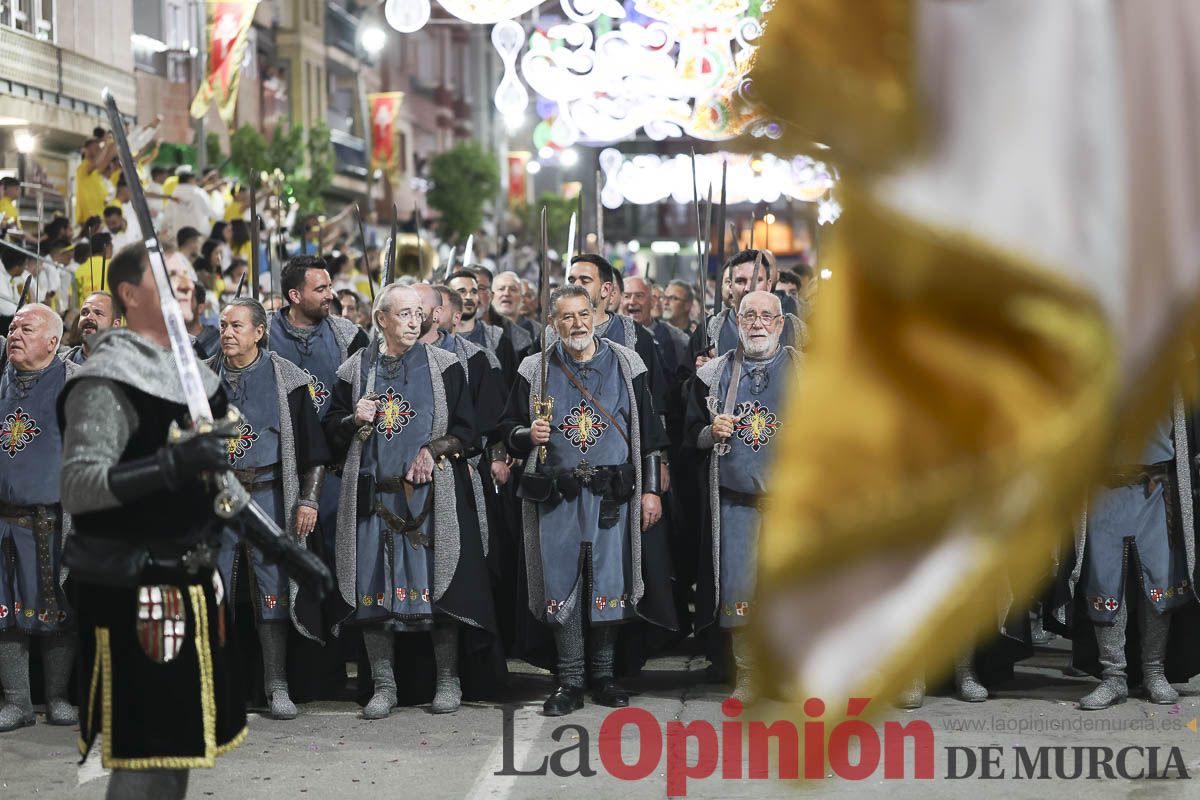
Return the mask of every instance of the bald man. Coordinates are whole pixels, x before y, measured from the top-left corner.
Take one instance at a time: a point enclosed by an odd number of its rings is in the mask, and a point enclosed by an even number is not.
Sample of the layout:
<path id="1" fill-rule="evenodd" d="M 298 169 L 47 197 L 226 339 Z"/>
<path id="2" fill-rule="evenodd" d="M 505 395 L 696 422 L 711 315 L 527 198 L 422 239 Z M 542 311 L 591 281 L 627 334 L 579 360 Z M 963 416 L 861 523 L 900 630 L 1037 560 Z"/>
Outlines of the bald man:
<path id="1" fill-rule="evenodd" d="M 776 448 L 775 436 L 781 426 L 784 407 L 800 376 L 801 354 L 781 342 L 785 321 L 779 298 L 765 290 L 746 293 L 737 314 L 739 347 L 704 364 L 698 371 L 689 396 L 686 421 L 686 442 L 708 456 L 708 495 L 711 529 L 703 532 L 700 552 L 713 554 L 699 565 L 696 622 L 697 633 L 714 625 L 723 634 L 732 634 L 737 677 L 734 697 L 744 702 L 751 701 L 753 665 L 744 629 L 754 608 L 757 544 L 768 466 Z"/>
<path id="2" fill-rule="evenodd" d="M 66 697 L 75 648 L 72 613 L 61 587 L 62 517 L 58 481 L 63 445 L 56 407 L 59 392 L 78 365 L 65 362 L 56 354 L 63 334 L 63 321 L 49 306 L 35 303 L 25 305 L 12 320 L 7 341 L 8 361 L 0 378 L 0 447 L 5 457 L 0 463 L 0 552 L 10 549 L 15 557 L 14 570 L 0 569 L 0 679 L 6 698 L 0 705 L 0 732 L 34 724 L 29 675 L 29 650 L 31 637 L 41 640 L 48 724 L 76 725 L 78 716 Z"/>

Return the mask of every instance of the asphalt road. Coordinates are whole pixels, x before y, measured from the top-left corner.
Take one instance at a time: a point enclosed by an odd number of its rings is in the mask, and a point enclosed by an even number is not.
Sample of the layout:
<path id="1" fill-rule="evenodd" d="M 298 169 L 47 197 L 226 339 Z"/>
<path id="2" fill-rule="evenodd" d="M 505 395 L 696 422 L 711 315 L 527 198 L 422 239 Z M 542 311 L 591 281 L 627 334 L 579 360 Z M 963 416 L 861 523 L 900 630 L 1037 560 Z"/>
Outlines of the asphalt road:
<path id="1" fill-rule="evenodd" d="M 501 704 L 466 704 L 456 715 L 433 716 L 423 707 L 396 710 L 386 721 L 366 722 L 351 704 L 305 704 L 297 721 L 277 722 L 252 714 L 248 740 L 211 770 L 192 771 L 189 798 L 382 798 L 392 797 L 530 799 L 539 798 L 664 798 L 669 780 L 695 798 L 789 798 L 804 790 L 821 797 L 1042 798 L 1064 791 L 1096 798 L 1200 797 L 1200 742 L 1200 735 L 1187 727 L 1200 715 L 1200 680 L 1178 687 L 1184 695 L 1178 707 L 1153 706 L 1136 699 L 1104 712 L 1080 712 L 1074 704 L 1095 682 L 1062 675 L 1065 656 L 1058 642 L 1017 667 L 1017 678 L 983 704 L 963 704 L 949 697 L 931 697 L 920 711 L 895 713 L 893 719 L 905 724 L 921 719 L 931 728 L 933 778 L 913 779 L 918 757 L 909 743 L 904 762 L 904 779 L 887 779 L 883 762 L 856 781 L 837 776 L 827 763 L 824 778 L 802 786 L 775 778 L 779 765 L 772 760 L 769 779 L 748 779 L 753 764 L 742 758 L 742 779 L 734 778 L 738 758 L 718 756 L 719 742 L 736 757 L 735 737 L 719 737 L 727 688 L 704 682 L 704 659 L 682 653 L 654 660 L 628 687 L 637 692 L 632 705 L 650 713 L 628 717 L 647 726 L 626 725 L 619 735 L 629 780 L 614 776 L 616 737 L 601 727 L 609 710 L 591 706 L 566 718 L 542 718 L 540 703 L 551 687 L 550 677 L 512 661 L 513 677 Z M 40 725 L 0 736 L 0 798 L 102 798 L 108 779 L 95 758 L 79 769 L 75 750 L 76 730 Z M 686 766 L 703 773 L 708 757 L 714 769 L 712 777 L 683 779 Z M 1072 774 L 1077 756 L 1083 774 L 1077 779 L 1055 779 L 1055 773 Z M 863 754 L 855 744 L 844 769 L 852 770 Z M 671 723 L 711 722 L 689 727 L 686 739 Z M 512 721 L 508 747 L 504 735 L 506 707 Z M 1152 770 L 1169 778 L 1152 780 L 1135 776 Z M 886 742 L 888 733 L 882 721 L 874 726 Z"/>

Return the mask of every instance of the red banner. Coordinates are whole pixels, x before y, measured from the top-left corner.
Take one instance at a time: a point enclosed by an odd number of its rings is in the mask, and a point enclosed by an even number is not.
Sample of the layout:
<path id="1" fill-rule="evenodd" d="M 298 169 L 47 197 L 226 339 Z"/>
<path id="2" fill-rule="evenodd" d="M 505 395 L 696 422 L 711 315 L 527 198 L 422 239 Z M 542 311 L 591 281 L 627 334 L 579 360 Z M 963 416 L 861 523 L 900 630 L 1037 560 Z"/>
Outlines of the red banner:
<path id="1" fill-rule="evenodd" d="M 208 75 L 198 90 L 189 111 L 194 119 L 203 117 L 215 99 L 221 117 L 229 127 L 232 123 L 236 102 L 242 62 L 249 32 L 259 0 L 207 0 L 208 56 Z"/>
<path id="2" fill-rule="evenodd" d="M 395 126 L 404 97 L 404 92 L 369 93 L 368 101 L 371 123 L 371 170 L 381 169 L 390 174 L 398 167 L 397 160 L 398 156 Z"/>
<path id="3" fill-rule="evenodd" d="M 510 203 L 518 203 L 527 202 L 527 165 L 531 157 L 531 153 L 524 151 L 510 151 L 507 156 L 508 176 L 508 199 Z"/>

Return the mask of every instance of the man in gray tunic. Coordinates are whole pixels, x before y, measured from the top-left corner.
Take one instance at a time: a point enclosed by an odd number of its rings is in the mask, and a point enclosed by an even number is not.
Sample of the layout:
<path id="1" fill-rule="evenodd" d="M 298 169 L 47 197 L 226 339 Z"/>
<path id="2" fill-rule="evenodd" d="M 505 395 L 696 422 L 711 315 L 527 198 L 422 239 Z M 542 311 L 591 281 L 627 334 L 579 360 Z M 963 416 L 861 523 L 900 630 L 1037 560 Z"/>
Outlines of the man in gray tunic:
<path id="1" fill-rule="evenodd" d="M 643 574 L 642 533 L 661 518 L 659 482 L 660 451 L 669 444 L 650 397 L 645 366 L 635 351 L 594 335 L 594 300 L 583 287 L 565 286 L 551 294 L 549 313 L 558 341 L 548 349 L 544 375 L 540 355 L 524 359 L 500 428 L 511 454 L 526 461 L 521 483 L 530 612 L 552 626 L 557 650 L 559 686 L 543 705 L 547 716 L 565 715 L 583 706 L 584 668 L 583 613 L 589 614 L 593 699 L 602 706 L 628 706 L 628 697 L 613 680 L 613 656 L 618 624 L 635 620 L 648 583 L 669 580 L 669 576 Z M 554 399 L 551 415 L 540 415 L 534 400 L 545 393 Z"/>
<path id="2" fill-rule="evenodd" d="M 8 361 L 0 378 L 0 683 L 4 690 L 4 702 L 0 704 L 0 732 L 34 724 L 29 672 L 29 637 L 40 639 L 45 675 L 47 723 L 58 725 L 76 724 L 78 717 L 66 697 L 75 648 L 74 625 L 60 582 L 63 525 L 57 476 L 61 465 L 62 438 L 56 415 L 56 400 L 69 374 L 78 368 L 55 355 L 64 329 L 61 319 L 48 305 L 26 304 L 15 316 L 8 331 Z M 6 568 L 9 556 L 13 557 L 13 574 Z"/>
<path id="3" fill-rule="evenodd" d="M 495 624 L 474 497 L 465 460 L 479 450 L 466 378 L 455 354 L 419 342 L 423 315 L 420 297 L 413 289 L 393 283 L 380 291 L 372 320 L 382 335 L 381 349 L 374 353 L 358 352 L 339 368 L 332 407 L 325 419 L 326 434 L 335 456 L 345 454 L 344 478 L 338 513 L 337 577 L 343 598 L 355 609 L 348 621 L 361 626 L 375 691 L 363 712 L 366 719 L 385 718 L 397 701 L 394 641 L 395 632 L 431 631 L 438 678 L 433 713 L 455 712 L 462 697 L 458 668 L 460 624 L 494 632 Z"/>
<path id="4" fill-rule="evenodd" d="M 259 506 L 269 513 L 284 532 L 296 535 L 303 544 L 316 525 L 324 473 L 330 457 L 318 417 L 311 401 L 309 377 L 302 369 L 266 349 L 267 314 L 256 299 L 241 297 L 232 299 L 222 312 L 220 323 L 220 353 L 206 363 L 221 379 L 221 386 L 244 418 L 237 436 L 228 441 L 228 461 L 236 477 Z M 229 606 L 236 609 L 240 575 L 247 570 L 250 602 L 262 650 L 265 693 L 273 719 L 294 719 L 298 712 L 288 690 L 287 659 L 288 622 L 303 636 L 321 643 L 320 606 L 294 582 L 289 582 L 280 563 L 267 564 L 260 550 L 243 544 L 236 530 L 226 530 L 217 564 L 231 598 Z"/>
<path id="5" fill-rule="evenodd" d="M 793 348 L 779 344 L 785 321 L 779 299 L 765 290 L 746 294 L 737 317 L 740 348 L 708 362 L 698 370 L 689 398 L 686 421 L 686 442 L 709 456 L 708 486 L 711 556 L 698 572 L 697 630 L 702 630 L 717 621 L 721 630 L 732 633 L 737 675 L 734 697 L 745 703 L 752 699 L 752 664 L 744 630 L 754 606 L 758 538 L 769 466 L 784 407 L 799 378 L 802 356 Z"/>
<path id="6" fill-rule="evenodd" d="M 1180 624 L 1172 625 L 1172 613 L 1195 603 L 1195 537 L 1191 464 L 1188 455 L 1187 423 L 1182 401 L 1177 400 L 1173 415 L 1160 420 L 1143 447 L 1139 464 L 1111 469 L 1105 489 L 1094 496 L 1086 514 L 1071 580 L 1077 600 L 1074 608 L 1086 608 L 1086 618 L 1094 626 L 1102 683 L 1080 701 L 1081 710 L 1099 710 L 1125 701 L 1129 694 L 1127 682 L 1126 627 L 1133 620 L 1140 634 L 1142 685 L 1151 703 L 1170 705 L 1180 700 L 1165 673 L 1169 634 L 1182 634 L 1194 644 L 1198 633 L 1182 614 Z M 1075 636 L 1076 662 L 1086 661 L 1078 655 L 1081 637 Z"/>

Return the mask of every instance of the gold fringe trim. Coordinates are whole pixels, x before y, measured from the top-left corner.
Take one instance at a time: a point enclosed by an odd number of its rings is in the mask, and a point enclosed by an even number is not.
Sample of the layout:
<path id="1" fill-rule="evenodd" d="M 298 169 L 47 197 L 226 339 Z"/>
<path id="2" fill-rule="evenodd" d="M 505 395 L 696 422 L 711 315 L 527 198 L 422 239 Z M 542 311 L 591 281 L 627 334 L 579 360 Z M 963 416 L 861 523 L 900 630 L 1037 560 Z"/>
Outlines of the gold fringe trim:
<path id="1" fill-rule="evenodd" d="M 216 750 L 216 755 L 220 756 L 228 753 L 242 744 L 246 738 L 249 732 L 248 726 L 244 726 L 234 737 L 224 744 L 218 746 Z"/>
<path id="2" fill-rule="evenodd" d="M 80 734 L 77 745 L 81 756 L 86 755 L 91 743 L 85 740 L 85 735 L 93 729 L 94 723 L 93 717 L 97 687 L 102 668 L 100 643 L 102 639 L 107 649 L 109 632 L 107 628 L 95 628 L 96 651 L 94 657 L 86 710 L 81 716 Z"/>

